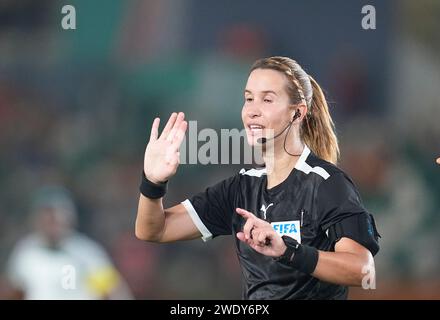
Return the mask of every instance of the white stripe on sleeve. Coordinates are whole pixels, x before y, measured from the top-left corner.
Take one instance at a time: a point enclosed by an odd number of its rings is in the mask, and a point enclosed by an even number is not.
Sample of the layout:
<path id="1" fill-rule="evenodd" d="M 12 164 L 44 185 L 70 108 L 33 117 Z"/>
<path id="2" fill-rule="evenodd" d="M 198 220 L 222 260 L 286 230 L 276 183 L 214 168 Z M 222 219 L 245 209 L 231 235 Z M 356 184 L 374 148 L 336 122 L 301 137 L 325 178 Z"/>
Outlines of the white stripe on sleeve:
<path id="1" fill-rule="evenodd" d="M 212 239 L 213 235 L 212 234 L 204 224 L 200 218 L 198 214 L 194 208 L 191 202 L 188 199 L 182 202 L 182 203 L 186 209 L 192 220 L 201 233 L 202 235 L 202 240 L 206 242 L 207 241 L 211 239 Z"/>

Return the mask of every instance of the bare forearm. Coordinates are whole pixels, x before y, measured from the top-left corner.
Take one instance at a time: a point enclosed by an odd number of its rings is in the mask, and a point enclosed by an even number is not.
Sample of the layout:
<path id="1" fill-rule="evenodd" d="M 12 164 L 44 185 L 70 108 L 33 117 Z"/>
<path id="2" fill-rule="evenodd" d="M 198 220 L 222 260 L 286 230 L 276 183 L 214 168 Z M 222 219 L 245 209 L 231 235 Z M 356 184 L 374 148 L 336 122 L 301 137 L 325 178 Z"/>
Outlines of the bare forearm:
<path id="1" fill-rule="evenodd" d="M 146 197 L 141 194 L 139 200 L 135 229 L 136 237 L 142 240 L 151 241 L 155 242 L 159 241 L 164 228 L 165 220 L 165 216 L 161 197 L 158 199 L 151 199 Z"/>
<path id="2" fill-rule="evenodd" d="M 332 283 L 351 286 L 361 286 L 365 270 L 369 270 L 374 269 L 374 262 L 372 256 L 364 257 L 348 252 L 333 252 L 319 251 L 319 256 L 318 263 L 312 275 L 321 280 Z"/>

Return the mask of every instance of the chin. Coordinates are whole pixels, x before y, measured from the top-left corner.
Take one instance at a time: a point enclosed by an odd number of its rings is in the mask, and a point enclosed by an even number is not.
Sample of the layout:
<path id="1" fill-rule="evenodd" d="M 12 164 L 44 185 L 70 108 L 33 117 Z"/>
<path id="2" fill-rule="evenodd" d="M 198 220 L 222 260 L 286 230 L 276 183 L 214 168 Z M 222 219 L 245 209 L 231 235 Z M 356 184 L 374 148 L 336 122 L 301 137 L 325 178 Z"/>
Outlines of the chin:
<path id="1" fill-rule="evenodd" d="M 247 135 L 247 141 L 248 143 L 251 147 L 258 146 L 261 144 L 257 141 L 261 138 L 261 136 L 257 136 Z"/>

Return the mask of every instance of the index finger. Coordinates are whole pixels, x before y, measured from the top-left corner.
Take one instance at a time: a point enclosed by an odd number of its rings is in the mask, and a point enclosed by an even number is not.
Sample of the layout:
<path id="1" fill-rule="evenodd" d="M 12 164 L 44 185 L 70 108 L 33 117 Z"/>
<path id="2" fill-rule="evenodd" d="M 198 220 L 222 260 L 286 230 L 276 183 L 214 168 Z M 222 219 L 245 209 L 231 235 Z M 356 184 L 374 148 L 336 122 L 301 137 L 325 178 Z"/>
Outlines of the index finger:
<path id="1" fill-rule="evenodd" d="M 175 112 L 174 111 L 171 115 L 160 136 L 160 138 L 166 138 L 174 125 L 174 124 L 176 121 L 178 114 Z"/>
<path id="2" fill-rule="evenodd" d="M 236 212 L 246 219 L 252 218 L 256 218 L 255 215 L 248 211 L 241 208 L 236 208 Z"/>
<path id="3" fill-rule="evenodd" d="M 158 136 L 158 132 L 160 120 L 160 118 L 156 117 L 153 122 L 150 135 L 150 141 L 152 141 L 157 140 Z"/>

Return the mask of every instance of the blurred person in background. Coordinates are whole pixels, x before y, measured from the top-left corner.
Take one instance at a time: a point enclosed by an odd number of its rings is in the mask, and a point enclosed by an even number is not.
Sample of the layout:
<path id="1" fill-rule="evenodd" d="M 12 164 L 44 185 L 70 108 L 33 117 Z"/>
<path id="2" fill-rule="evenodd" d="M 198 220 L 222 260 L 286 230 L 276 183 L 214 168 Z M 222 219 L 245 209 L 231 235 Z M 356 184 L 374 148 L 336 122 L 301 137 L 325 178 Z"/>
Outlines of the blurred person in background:
<path id="1" fill-rule="evenodd" d="M 48 186 L 41 189 L 37 194 L 32 204 L 31 213 L 33 231 L 18 243 L 13 250 L 7 265 L 7 280 L 9 289 L 6 298 L 19 299 L 132 299 L 131 293 L 118 271 L 114 267 L 104 248 L 93 240 L 75 230 L 77 215 L 74 203 L 68 191 L 61 187 L 55 186 Z"/>

